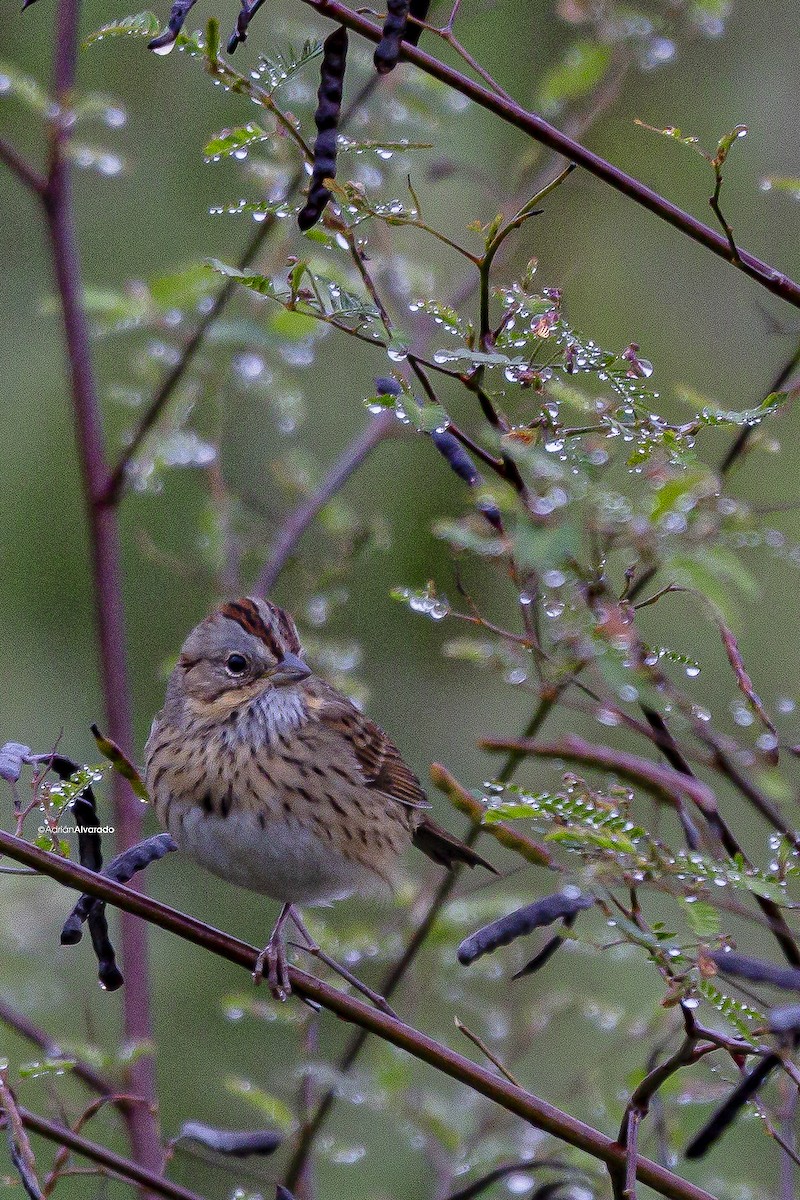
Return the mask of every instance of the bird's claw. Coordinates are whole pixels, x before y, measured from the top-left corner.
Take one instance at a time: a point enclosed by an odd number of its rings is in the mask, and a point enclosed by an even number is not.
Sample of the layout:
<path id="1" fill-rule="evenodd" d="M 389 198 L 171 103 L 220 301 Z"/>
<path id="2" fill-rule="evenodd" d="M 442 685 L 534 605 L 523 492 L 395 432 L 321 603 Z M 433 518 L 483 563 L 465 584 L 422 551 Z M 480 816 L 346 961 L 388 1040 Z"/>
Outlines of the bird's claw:
<path id="1" fill-rule="evenodd" d="M 259 953 L 253 973 L 253 981 L 257 986 L 265 977 L 274 1000 L 285 1002 L 292 992 L 286 947 L 283 937 L 275 931 L 264 949 Z"/>

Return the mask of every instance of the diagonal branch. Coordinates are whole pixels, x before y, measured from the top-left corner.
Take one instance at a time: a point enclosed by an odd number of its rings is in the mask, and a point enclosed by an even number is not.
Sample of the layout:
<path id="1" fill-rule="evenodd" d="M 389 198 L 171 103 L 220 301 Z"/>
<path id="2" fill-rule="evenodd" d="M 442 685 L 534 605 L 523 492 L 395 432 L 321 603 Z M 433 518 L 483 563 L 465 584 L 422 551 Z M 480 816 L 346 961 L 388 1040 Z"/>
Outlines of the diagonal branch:
<path id="1" fill-rule="evenodd" d="M 477 83 L 433 56 L 405 42 L 401 46 L 401 57 L 534 139 L 574 162 L 706 248 L 742 271 L 768 290 L 795 306 L 800 308 L 800 284 L 750 253 L 739 249 L 738 258 L 734 258 L 727 238 L 677 206 L 644 184 L 564 134 L 535 113 Z M 374 23 L 337 0 L 302 0 L 322 16 L 341 24 L 373 42 L 380 42 L 381 30 Z"/>
<path id="2" fill-rule="evenodd" d="M 367 1030 L 468 1087 L 524 1121 L 604 1162 L 609 1168 L 620 1170 L 625 1153 L 613 1139 L 445 1046 L 420 1031 L 344 993 L 292 966 L 289 974 L 294 993 L 316 1002 L 348 1023 Z M 65 886 L 90 893 L 252 972 L 259 956 L 256 948 L 181 912 L 0 830 L 0 852 L 49 876 Z M 713 1200 L 711 1194 L 640 1155 L 636 1160 L 636 1177 L 668 1200 Z"/>
<path id="3" fill-rule="evenodd" d="M 258 595 L 267 595 L 272 589 L 303 534 L 321 510 L 342 487 L 377 445 L 397 430 L 398 424 L 393 411 L 388 410 L 374 418 L 347 446 L 333 465 L 318 488 L 287 515 L 277 532 L 266 563 L 253 587 Z"/>
<path id="4" fill-rule="evenodd" d="M 4 139 L 0 139 L 0 159 L 27 188 L 41 199 L 44 195 L 47 184 L 47 180 L 9 143 Z"/>
<path id="5" fill-rule="evenodd" d="M 154 1173 L 92 1141 L 88 1140 L 65 1125 L 52 1121 L 24 1108 L 19 1108 L 19 1115 L 26 1129 L 92 1160 L 115 1176 L 145 1188 L 150 1193 L 163 1197 L 167 1200 L 204 1200 L 201 1196 L 167 1179 L 163 1175 Z"/>

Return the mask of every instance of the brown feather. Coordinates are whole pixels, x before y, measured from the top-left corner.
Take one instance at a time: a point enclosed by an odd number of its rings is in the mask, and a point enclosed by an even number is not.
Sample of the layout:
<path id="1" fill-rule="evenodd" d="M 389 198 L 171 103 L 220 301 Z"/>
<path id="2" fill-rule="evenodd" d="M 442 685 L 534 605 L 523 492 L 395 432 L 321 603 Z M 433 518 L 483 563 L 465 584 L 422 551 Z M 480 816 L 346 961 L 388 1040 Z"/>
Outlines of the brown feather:
<path id="1" fill-rule="evenodd" d="M 434 861 L 452 870 L 457 861 L 473 867 L 479 864 L 494 874 L 500 874 L 490 863 L 461 841 L 426 816 L 423 816 L 412 835 L 413 844 Z"/>
<path id="2" fill-rule="evenodd" d="M 323 694 L 325 702 L 319 706 L 318 715 L 324 725 L 343 739 L 355 755 L 364 783 L 401 804 L 415 808 L 430 808 L 429 803 L 420 782 L 402 758 L 397 749 L 380 727 L 349 703 L 326 687 Z"/>

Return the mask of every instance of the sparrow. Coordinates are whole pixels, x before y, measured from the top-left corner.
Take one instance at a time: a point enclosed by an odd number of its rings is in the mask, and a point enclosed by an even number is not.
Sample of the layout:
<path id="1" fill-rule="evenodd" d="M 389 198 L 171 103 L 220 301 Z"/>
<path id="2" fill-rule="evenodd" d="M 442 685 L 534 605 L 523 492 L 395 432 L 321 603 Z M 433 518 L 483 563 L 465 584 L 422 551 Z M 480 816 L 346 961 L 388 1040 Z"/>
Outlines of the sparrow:
<path id="1" fill-rule="evenodd" d="M 294 905 L 324 905 L 356 895 L 391 893 L 396 885 L 401 858 L 411 843 L 448 870 L 458 863 L 495 869 L 475 852 L 432 820 L 423 786 L 382 729 L 306 664 L 295 623 L 285 611 L 261 597 L 248 596 L 222 604 L 188 634 L 168 683 L 164 707 L 155 718 L 145 749 L 145 781 L 158 818 L 181 850 L 203 868 L 232 883 L 281 902 L 281 914 L 257 963 L 256 979 L 266 972 L 270 990 L 282 1000 L 291 992 L 283 927 L 290 917 L 306 933 Z"/>

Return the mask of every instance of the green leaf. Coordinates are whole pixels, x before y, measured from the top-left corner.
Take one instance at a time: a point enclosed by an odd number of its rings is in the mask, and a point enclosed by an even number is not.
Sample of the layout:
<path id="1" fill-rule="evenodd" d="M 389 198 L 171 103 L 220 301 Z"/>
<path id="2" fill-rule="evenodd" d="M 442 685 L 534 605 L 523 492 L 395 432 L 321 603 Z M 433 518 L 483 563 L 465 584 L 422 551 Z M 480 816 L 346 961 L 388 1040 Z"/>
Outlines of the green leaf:
<path id="1" fill-rule="evenodd" d="M 206 62 L 212 65 L 216 64 L 220 57 L 221 46 L 220 39 L 220 30 L 219 21 L 215 18 L 211 16 L 206 23 L 205 54 Z"/>
<path id="2" fill-rule="evenodd" d="M 21 1064 L 19 1068 L 19 1074 L 22 1079 L 38 1078 L 44 1076 L 62 1076 L 75 1068 L 75 1060 L 62 1057 L 48 1057 L 43 1060 L 30 1062 Z"/>
<path id="3" fill-rule="evenodd" d="M 99 750 L 109 761 L 115 770 L 130 783 L 132 791 L 142 801 L 149 802 L 149 795 L 144 783 L 137 769 L 125 755 L 117 744 L 109 738 L 101 734 L 96 724 L 92 724 L 91 731 Z"/>
<path id="4" fill-rule="evenodd" d="M 545 840 L 578 848 L 584 846 L 594 846 L 603 849 L 630 854 L 637 854 L 637 847 L 628 835 L 622 832 L 572 828 L 568 829 L 559 828 L 548 832 L 545 836 Z"/>
<path id="5" fill-rule="evenodd" d="M 262 1116 L 272 1125 L 276 1126 L 285 1133 L 291 1132 L 295 1126 L 295 1118 L 289 1106 L 278 1098 L 268 1093 L 250 1081 L 240 1077 L 227 1077 L 224 1082 L 224 1086 L 230 1094 L 243 1098 L 255 1107 Z"/>
<path id="6" fill-rule="evenodd" d="M 12 96 L 25 106 L 42 116 L 48 115 L 53 107 L 52 101 L 43 87 L 31 76 L 19 71 L 15 67 L 8 63 L 0 61 L 0 95 L 7 97 Z"/>
<path id="7" fill-rule="evenodd" d="M 720 1012 L 744 1039 L 751 1042 L 754 1040 L 751 1027 L 752 1023 L 764 1024 L 766 1020 L 765 1014 L 754 1008 L 742 1002 L 729 997 L 708 980 L 702 980 L 699 984 L 697 990 L 716 1010 Z"/>
<path id="8" fill-rule="evenodd" d="M 156 308 L 162 313 L 177 309 L 193 309 L 205 298 L 214 291 L 217 284 L 214 273 L 207 263 L 194 263 L 182 269 L 154 278 L 149 285 L 150 294 Z"/>
<path id="9" fill-rule="evenodd" d="M 729 132 L 721 137 L 717 145 L 717 151 L 715 161 L 715 165 L 720 167 L 725 163 L 728 153 L 737 140 L 747 135 L 749 129 L 745 126 L 740 124 L 735 127 Z"/>
<path id="10" fill-rule="evenodd" d="M 658 524 L 665 515 L 674 512 L 684 498 L 691 498 L 691 493 L 699 489 L 705 492 L 713 486 L 710 473 L 701 466 L 693 470 L 687 470 L 678 475 L 675 479 L 669 480 L 656 490 L 653 507 L 650 517 L 652 524 Z"/>
<path id="11" fill-rule="evenodd" d="M 712 408 L 704 408 L 698 416 L 702 423 L 711 426 L 722 425 L 743 427 L 744 426 L 754 426 L 760 423 L 763 418 L 780 408 L 789 396 L 786 392 L 771 393 L 758 405 L 750 409 L 735 411 Z"/>
<path id="12" fill-rule="evenodd" d="M 260 58 L 255 69 L 256 77 L 267 76 L 270 94 L 308 65 L 322 55 L 322 41 L 309 39 L 304 42 L 302 49 L 298 52 L 291 45 L 286 52 L 271 59 L 264 56 Z"/>
<path id="13" fill-rule="evenodd" d="M 85 37 L 81 45 L 85 48 L 105 39 L 127 36 L 144 37 L 151 39 L 159 33 L 161 26 L 160 20 L 153 12 L 148 10 L 135 15 L 129 16 L 102 26 Z"/>
<path id="14" fill-rule="evenodd" d="M 761 187 L 762 191 L 772 191 L 787 192 L 795 199 L 800 199 L 800 177 L 794 176 L 768 176 L 761 179 Z"/>
<path id="15" fill-rule="evenodd" d="M 734 608 L 729 585 L 733 583 L 748 600 L 756 600 L 760 595 L 760 586 L 731 549 L 717 544 L 704 546 L 698 549 L 693 556 L 679 552 L 665 558 L 662 568 L 664 576 L 675 583 L 695 590 L 708 599 L 718 610 L 727 624 L 735 628 L 739 626 L 738 614 Z"/>
<path id="16" fill-rule="evenodd" d="M 202 150 L 207 161 L 218 159 L 223 156 L 229 156 L 250 146 L 269 139 L 270 135 L 255 122 L 250 120 L 246 125 L 223 130 L 208 141 Z"/>
<path id="17" fill-rule="evenodd" d="M 719 933 L 721 921 L 720 912 L 710 904 L 696 899 L 690 903 L 688 899 L 684 897 L 682 904 L 688 922 L 693 932 L 701 938 L 710 938 Z"/>

